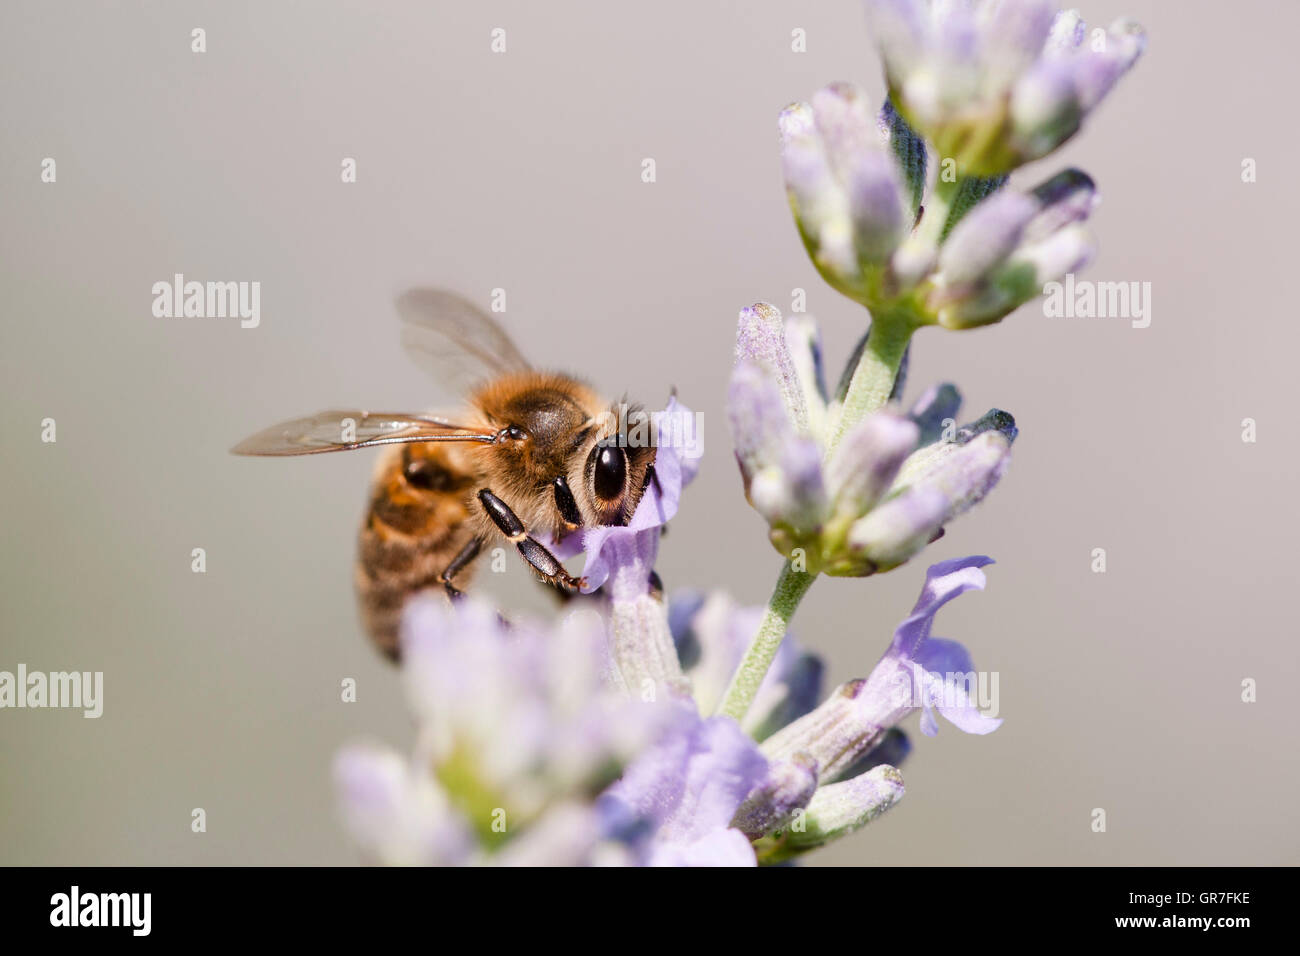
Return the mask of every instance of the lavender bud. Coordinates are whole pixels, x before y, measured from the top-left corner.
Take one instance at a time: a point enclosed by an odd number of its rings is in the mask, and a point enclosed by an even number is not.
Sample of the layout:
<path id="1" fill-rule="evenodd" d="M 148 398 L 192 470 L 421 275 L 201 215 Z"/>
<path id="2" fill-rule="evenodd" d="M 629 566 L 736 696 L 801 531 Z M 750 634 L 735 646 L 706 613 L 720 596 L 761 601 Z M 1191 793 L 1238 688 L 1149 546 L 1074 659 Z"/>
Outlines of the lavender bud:
<path id="1" fill-rule="evenodd" d="M 790 346 L 785 323 L 779 309 L 767 303 L 758 303 L 751 307 L 741 310 L 738 323 L 736 350 L 736 364 L 751 363 L 760 367 L 777 386 L 788 417 L 796 430 L 803 433 L 810 433 L 809 418 L 805 387 L 800 378 Z"/>
<path id="2" fill-rule="evenodd" d="M 784 847 L 791 855 L 818 847 L 855 832 L 873 821 L 898 802 L 905 793 L 903 777 L 897 769 L 888 765 L 880 765 L 864 774 L 819 788 L 804 811 L 804 826 L 802 830 L 794 827 L 781 831 Z"/>
<path id="3" fill-rule="evenodd" d="M 836 514 L 854 518 L 867 513 L 890 487 L 907 456 L 915 449 L 919 431 L 916 425 L 905 417 L 886 410 L 867 417 L 850 429 L 836 448 L 827 468 L 827 481 L 833 496 L 833 508 Z"/>

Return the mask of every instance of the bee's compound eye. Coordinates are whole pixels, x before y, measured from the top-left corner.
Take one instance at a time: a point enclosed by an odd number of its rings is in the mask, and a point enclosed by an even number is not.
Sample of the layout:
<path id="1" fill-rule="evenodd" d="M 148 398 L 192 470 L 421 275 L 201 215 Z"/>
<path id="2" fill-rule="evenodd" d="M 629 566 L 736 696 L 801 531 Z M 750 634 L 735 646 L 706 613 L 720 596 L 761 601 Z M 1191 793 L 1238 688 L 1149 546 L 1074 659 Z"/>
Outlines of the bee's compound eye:
<path id="1" fill-rule="evenodd" d="M 595 494 L 604 501 L 613 501 L 623 493 L 626 477 L 626 457 L 622 448 L 615 446 L 605 446 L 598 449 L 594 466 L 593 483 Z"/>

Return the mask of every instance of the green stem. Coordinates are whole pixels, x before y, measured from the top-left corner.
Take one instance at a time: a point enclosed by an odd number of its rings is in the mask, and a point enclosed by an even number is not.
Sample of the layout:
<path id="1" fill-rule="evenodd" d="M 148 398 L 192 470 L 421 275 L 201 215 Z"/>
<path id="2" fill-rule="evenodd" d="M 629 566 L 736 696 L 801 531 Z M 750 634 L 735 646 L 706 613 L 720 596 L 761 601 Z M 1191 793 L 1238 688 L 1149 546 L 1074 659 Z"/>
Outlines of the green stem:
<path id="1" fill-rule="evenodd" d="M 716 713 L 742 721 L 747 713 L 787 631 L 790 621 L 801 600 L 817 575 L 793 569 L 791 561 L 786 560 L 759 628 L 744 656 Z"/>
<path id="2" fill-rule="evenodd" d="M 865 348 L 851 379 L 829 440 L 826 454 L 828 460 L 847 430 L 871 413 L 885 405 L 893 388 L 902 359 L 915 327 L 909 314 L 882 313 L 874 316 Z"/>
<path id="3" fill-rule="evenodd" d="M 918 324 L 913 305 L 904 300 L 872 312 L 872 322 L 865 348 L 851 378 L 827 444 L 826 457 L 830 458 L 845 433 L 855 424 L 887 403 L 910 339 Z M 743 721 L 784 637 L 796 609 L 817 575 L 806 571 L 796 571 L 787 558 L 758 629 L 716 713 Z M 918 235 L 937 248 L 953 202 L 958 194 L 961 183 L 940 180 L 926 209 Z"/>

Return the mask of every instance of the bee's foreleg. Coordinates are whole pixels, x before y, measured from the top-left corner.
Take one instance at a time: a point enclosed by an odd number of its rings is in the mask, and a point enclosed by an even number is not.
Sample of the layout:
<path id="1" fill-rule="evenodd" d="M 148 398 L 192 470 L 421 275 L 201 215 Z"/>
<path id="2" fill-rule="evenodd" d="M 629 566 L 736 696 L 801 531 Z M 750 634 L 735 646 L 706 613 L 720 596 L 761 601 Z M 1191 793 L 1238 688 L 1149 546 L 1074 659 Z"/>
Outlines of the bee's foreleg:
<path id="1" fill-rule="evenodd" d="M 449 598 L 455 600 L 461 597 L 463 593 L 451 583 L 453 578 L 468 566 L 478 555 L 481 549 L 482 543 L 478 538 L 471 538 L 440 574 L 438 580 L 443 586 Z"/>
<path id="2" fill-rule="evenodd" d="M 567 531 L 574 531 L 582 524 L 582 517 L 566 479 L 562 476 L 556 478 L 552 485 L 556 505 Z"/>
<path id="3" fill-rule="evenodd" d="M 548 583 L 567 591 L 581 590 L 585 582 L 569 574 L 558 559 L 543 545 L 529 535 L 522 522 L 508 505 L 488 489 L 478 491 L 478 498 L 485 511 L 502 533 L 514 544 L 521 555 L 539 577 Z"/>

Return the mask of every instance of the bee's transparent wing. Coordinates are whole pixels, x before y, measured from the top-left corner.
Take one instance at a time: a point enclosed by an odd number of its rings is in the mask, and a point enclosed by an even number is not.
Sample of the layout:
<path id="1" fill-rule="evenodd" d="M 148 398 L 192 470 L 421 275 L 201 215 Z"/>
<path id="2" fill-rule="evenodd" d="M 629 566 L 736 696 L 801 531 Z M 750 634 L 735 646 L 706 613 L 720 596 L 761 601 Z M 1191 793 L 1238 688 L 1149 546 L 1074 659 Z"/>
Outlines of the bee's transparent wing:
<path id="1" fill-rule="evenodd" d="M 411 358 L 431 373 L 450 395 L 462 396 L 472 386 L 507 373 L 527 370 L 530 366 L 508 334 L 483 310 L 460 295 L 442 289 L 416 288 L 404 292 L 395 303 L 403 321 L 402 344 Z"/>
<path id="2" fill-rule="evenodd" d="M 402 413 L 370 412 L 355 410 L 329 410 L 272 426 L 244 440 L 231 449 L 234 454 L 256 456 L 286 456 L 314 454 L 403 442 L 454 441 L 491 443 L 496 439 L 491 430 L 484 427 L 459 425 L 433 418 Z"/>

